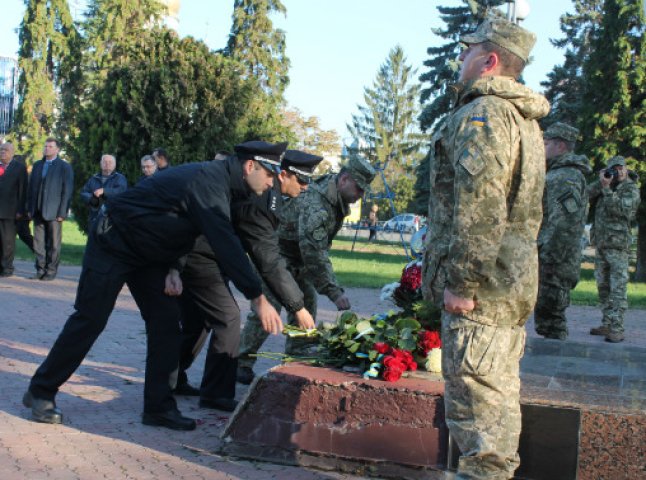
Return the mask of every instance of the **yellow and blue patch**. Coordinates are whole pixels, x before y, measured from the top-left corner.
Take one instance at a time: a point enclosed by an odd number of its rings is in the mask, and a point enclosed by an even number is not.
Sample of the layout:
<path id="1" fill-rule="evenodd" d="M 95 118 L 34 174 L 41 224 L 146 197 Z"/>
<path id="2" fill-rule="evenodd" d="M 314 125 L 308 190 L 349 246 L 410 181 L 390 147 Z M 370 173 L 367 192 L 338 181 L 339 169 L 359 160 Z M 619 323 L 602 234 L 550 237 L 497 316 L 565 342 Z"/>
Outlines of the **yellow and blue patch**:
<path id="1" fill-rule="evenodd" d="M 487 122 L 486 117 L 482 116 L 472 116 L 470 120 L 470 124 L 480 127 L 484 126 Z"/>

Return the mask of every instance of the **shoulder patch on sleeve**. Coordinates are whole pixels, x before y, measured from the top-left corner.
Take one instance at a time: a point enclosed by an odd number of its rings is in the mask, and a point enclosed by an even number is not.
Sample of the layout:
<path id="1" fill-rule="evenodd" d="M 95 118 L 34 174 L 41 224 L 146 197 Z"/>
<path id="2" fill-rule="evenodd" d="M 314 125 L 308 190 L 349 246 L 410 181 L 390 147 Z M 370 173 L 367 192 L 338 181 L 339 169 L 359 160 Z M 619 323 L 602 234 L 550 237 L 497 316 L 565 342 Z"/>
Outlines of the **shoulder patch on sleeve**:
<path id="1" fill-rule="evenodd" d="M 487 118 L 485 116 L 481 115 L 475 115 L 470 118 L 469 123 L 474 126 L 480 127 L 484 126 L 487 122 Z"/>
<path id="2" fill-rule="evenodd" d="M 465 169 L 470 175 L 475 176 L 479 174 L 485 167 L 485 161 L 483 157 L 480 152 L 475 145 L 471 144 L 466 146 L 463 150 L 459 157 L 458 161 Z"/>

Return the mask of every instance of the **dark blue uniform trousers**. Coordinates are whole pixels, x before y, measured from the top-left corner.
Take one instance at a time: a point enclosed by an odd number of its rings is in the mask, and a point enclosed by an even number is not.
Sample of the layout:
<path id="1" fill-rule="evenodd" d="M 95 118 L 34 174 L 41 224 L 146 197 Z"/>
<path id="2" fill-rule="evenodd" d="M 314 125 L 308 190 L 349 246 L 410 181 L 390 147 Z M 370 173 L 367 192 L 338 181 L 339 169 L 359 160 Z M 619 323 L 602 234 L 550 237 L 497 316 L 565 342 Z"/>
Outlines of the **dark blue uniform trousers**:
<path id="1" fill-rule="evenodd" d="M 177 408 L 169 383 L 169 375 L 178 368 L 180 342 L 180 312 L 177 299 L 163 294 L 165 280 L 168 270 L 168 265 L 140 265 L 113 256 L 98 244 L 93 233 L 87 244 L 75 305 L 76 310 L 68 319 L 63 329 L 48 355 L 31 380 L 30 389 L 33 395 L 39 398 L 53 400 L 59 388 L 77 369 L 106 325 L 123 285 L 127 284 L 139 308 L 146 325 L 147 349 L 144 394 L 144 411 L 149 413 L 162 412 Z"/>

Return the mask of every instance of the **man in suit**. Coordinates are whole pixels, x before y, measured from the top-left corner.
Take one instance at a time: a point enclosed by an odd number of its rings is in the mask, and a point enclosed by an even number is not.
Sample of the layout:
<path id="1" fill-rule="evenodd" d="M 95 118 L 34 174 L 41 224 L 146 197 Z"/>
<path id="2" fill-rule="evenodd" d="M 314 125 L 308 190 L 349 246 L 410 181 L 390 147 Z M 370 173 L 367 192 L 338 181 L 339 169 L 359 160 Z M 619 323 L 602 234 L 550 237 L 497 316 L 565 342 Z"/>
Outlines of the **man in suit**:
<path id="1" fill-rule="evenodd" d="M 16 220 L 20 219 L 24 214 L 27 185 L 27 173 L 25 165 L 13 160 L 14 148 L 11 143 L 0 144 L 0 277 L 8 277 L 13 275 L 14 268 L 13 264 L 15 248 L 16 226 Z"/>
<path id="2" fill-rule="evenodd" d="M 60 251 L 62 235 L 62 223 L 67 216 L 73 189 L 73 172 L 71 166 L 65 161 L 58 157 L 59 147 L 58 141 L 51 137 L 46 139 L 44 150 L 44 158 L 33 165 L 28 188 L 28 212 L 34 223 L 34 244 L 36 273 L 33 279 L 48 280 L 53 280 L 56 276 L 60 258 Z"/>

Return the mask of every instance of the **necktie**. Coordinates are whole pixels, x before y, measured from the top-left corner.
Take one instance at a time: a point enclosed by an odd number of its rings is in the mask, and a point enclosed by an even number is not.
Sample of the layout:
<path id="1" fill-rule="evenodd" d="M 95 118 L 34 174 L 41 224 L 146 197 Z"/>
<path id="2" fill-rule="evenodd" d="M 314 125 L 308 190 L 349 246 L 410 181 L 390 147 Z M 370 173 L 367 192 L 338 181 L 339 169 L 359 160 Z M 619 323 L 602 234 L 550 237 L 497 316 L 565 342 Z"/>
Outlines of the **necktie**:
<path id="1" fill-rule="evenodd" d="M 45 163 L 43 167 L 42 173 L 42 177 L 43 179 L 46 177 L 48 169 L 51 163 L 51 161 L 45 161 Z"/>

